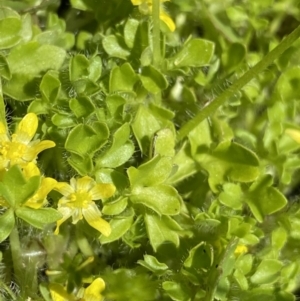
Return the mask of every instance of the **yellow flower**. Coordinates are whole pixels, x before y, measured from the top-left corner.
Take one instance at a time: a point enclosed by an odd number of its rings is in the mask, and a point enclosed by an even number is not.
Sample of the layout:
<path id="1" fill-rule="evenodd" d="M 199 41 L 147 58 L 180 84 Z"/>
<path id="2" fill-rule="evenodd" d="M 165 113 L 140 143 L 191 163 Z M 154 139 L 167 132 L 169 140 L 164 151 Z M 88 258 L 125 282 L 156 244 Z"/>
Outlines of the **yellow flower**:
<path id="1" fill-rule="evenodd" d="M 111 228 L 108 222 L 101 218 L 102 214 L 93 200 L 97 200 L 110 197 L 115 193 L 115 186 L 112 184 L 97 183 L 91 178 L 87 176 L 77 179 L 74 178 L 70 179 L 70 184 L 62 182 L 57 184 L 56 190 L 64 196 L 58 201 L 58 211 L 63 214 L 63 218 L 57 221 L 57 227 L 54 234 L 59 234 L 59 228 L 62 223 L 72 216 L 72 223 L 75 224 L 84 217 L 88 224 L 106 236 L 109 236 L 111 232 Z"/>
<path id="2" fill-rule="evenodd" d="M 4 169 L 14 165 L 18 164 L 23 167 L 30 162 L 35 162 L 37 155 L 44 150 L 55 146 L 55 142 L 47 140 L 42 141 L 38 140 L 31 141 L 35 134 L 37 129 L 38 124 L 38 120 L 37 116 L 33 113 L 29 113 L 24 117 L 18 125 L 15 133 L 10 137 L 7 132 L 7 129 L 3 123 L 0 123 L 0 169 Z"/>
<path id="3" fill-rule="evenodd" d="M 238 245 L 235 250 L 234 254 L 237 255 L 237 256 L 248 252 L 248 248 L 244 245 Z"/>
<path id="4" fill-rule="evenodd" d="M 139 7 L 140 12 L 144 14 L 151 14 L 153 3 L 152 5 L 152 0 L 131 0 L 132 4 L 136 6 L 138 5 Z M 174 31 L 176 27 L 173 21 L 170 17 L 165 11 L 162 5 L 161 4 L 160 13 L 160 18 L 168 27 L 172 32 Z M 159 2 L 165 2 L 170 0 L 162 0 Z"/>
<path id="5" fill-rule="evenodd" d="M 85 289 L 81 288 L 75 296 L 72 294 L 67 293 L 67 292 L 64 287 L 58 284 L 50 284 L 49 287 L 50 293 L 53 301 L 102 301 L 104 298 L 101 293 L 105 288 L 105 283 L 102 278 L 97 278 Z"/>
<path id="6" fill-rule="evenodd" d="M 42 177 L 40 185 L 37 191 L 31 198 L 26 201 L 24 205 L 31 208 L 36 209 L 38 209 L 42 207 L 47 204 L 47 200 L 46 198 L 48 194 L 51 190 L 53 190 L 57 183 L 58 182 L 54 179 L 49 177 Z M 36 176 L 40 176 L 40 172 L 38 168 L 34 163 L 30 162 L 30 163 L 26 165 L 23 169 L 23 171 L 25 178 L 29 179 L 31 177 Z"/>

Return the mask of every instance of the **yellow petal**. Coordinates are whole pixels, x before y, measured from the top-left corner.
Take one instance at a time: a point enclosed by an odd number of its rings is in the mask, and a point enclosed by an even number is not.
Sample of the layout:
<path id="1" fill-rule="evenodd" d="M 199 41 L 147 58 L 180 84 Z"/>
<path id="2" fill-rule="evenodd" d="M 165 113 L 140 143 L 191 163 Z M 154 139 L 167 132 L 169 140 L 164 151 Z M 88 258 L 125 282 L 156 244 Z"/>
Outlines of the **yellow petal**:
<path id="1" fill-rule="evenodd" d="M 96 229 L 100 232 L 105 236 L 109 236 L 111 232 L 111 228 L 109 223 L 103 219 L 101 217 L 101 213 L 95 204 L 91 204 L 87 209 L 82 209 L 82 211 L 83 215 L 87 222 L 90 226 Z"/>
<path id="2" fill-rule="evenodd" d="M 289 136 L 295 141 L 300 144 L 300 131 L 295 129 L 287 129 L 286 128 L 285 133 Z"/>
<path id="3" fill-rule="evenodd" d="M 26 133 L 28 136 L 29 137 L 29 141 L 32 139 L 36 132 L 38 125 L 38 119 L 35 113 L 28 113 L 21 121 L 18 126 L 16 132 L 17 136 L 23 133 Z"/>
<path id="4" fill-rule="evenodd" d="M 96 200 L 110 197 L 115 193 L 116 189 L 116 188 L 113 184 L 107 183 L 98 183 L 90 190 L 90 194 L 91 194 L 93 200 Z"/>
<path id="5" fill-rule="evenodd" d="M 137 5 L 141 5 L 143 1 L 141 0 L 131 0 L 132 4 L 136 6 Z"/>
<path id="6" fill-rule="evenodd" d="M 5 134 L 6 136 L 7 132 L 7 129 L 5 125 L 1 122 L 0 123 L 0 135 Z"/>
<path id="7" fill-rule="evenodd" d="M 31 161 L 35 159 L 39 153 L 46 149 L 54 147 L 56 144 L 52 141 L 48 140 L 44 140 L 42 141 L 37 143 L 36 145 L 28 146 L 27 152 L 25 154 L 23 159 L 27 161 Z"/>
<path id="8" fill-rule="evenodd" d="M 23 167 L 23 173 L 25 177 L 26 178 L 28 179 L 34 176 L 39 176 L 40 174 L 40 172 L 37 166 L 32 162 L 31 162 L 27 164 Z"/>
<path id="9" fill-rule="evenodd" d="M 176 27 L 175 24 L 168 14 L 165 13 L 163 9 L 161 9 L 160 15 L 160 19 L 167 25 L 170 30 L 171 31 L 173 32 L 174 31 Z"/>
<path id="10" fill-rule="evenodd" d="M 103 279 L 101 278 L 97 278 L 85 289 L 84 296 L 84 300 L 89 301 L 99 301 L 103 300 L 103 295 L 102 297 L 101 293 L 105 288 L 105 283 Z"/>
<path id="11" fill-rule="evenodd" d="M 73 209 L 72 216 L 72 223 L 75 224 L 79 221 L 83 219 L 82 210 L 77 208 L 75 209 Z"/>
<path id="12" fill-rule="evenodd" d="M 73 211 L 71 208 L 65 207 L 59 207 L 58 210 L 63 216 L 62 219 L 58 220 L 57 222 L 57 226 L 54 232 L 54 234 L 58 234 L 59 233 L 59 229 L 60 225 L 64 222 L 72 215 Z"/>
<path id="13" fill-rule="evenodd" d="M 87 176 L 77 179 L 77 189 L 75 190 L 79 191 L 83 190 L 84 191 L 88 191 L 94 186 L 95 182 L 93 179 Z"/>
<path id="14" fill-rule="evenodd" d="M 72 301 L 76 299 L 72 296 L 73 295 L 68 294 L 64 287 L 59 284 L 54 283 L 50 283 L 52 284 L 49 284 L 50 295 L 51 295 L 53 301 Z"/>
<path id="15" fill-rule="evenodd" d="M 235 250 L 234 254 L 237 255 L 243 254 L 247 252 L 248 252 L 248 248 L 244 245 L 238 245 Z"/>
<path id="16" fill-rule="evenodd" d="M 70 194 L 74 193 L 74 190 L 68 183 L 64 182 L 58 182 L 55 187 L 54 189 L 60 193 L 65 196 L 69 196 Z"/>

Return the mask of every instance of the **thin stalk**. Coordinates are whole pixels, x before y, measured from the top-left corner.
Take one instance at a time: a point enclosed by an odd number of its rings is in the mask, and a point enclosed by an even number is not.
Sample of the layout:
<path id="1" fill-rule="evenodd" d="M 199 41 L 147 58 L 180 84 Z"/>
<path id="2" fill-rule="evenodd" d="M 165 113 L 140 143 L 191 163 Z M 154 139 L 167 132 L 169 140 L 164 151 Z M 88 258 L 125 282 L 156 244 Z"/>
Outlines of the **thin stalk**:
<path id="1" fill-rule="evenodd" d="M 160 37 L 160 0 L 152 0 L 153 7 L 152 8 L 152 14 L 153 24 L 152 37 L 153 57 L 153 65 L 157 68 L 161 67 L 160 66 L 161 60 L 161 56 Z"/>
<path id="2" fill-rule="evenodd" d="M 3 96 L 2 87 L 1 76 L 0 78 L 0 122 L 2 122 L 5 126 L 7 128 L 6 118 L 5 105 Z"/>
<path id="3" fill-rule="evenodd" d="M 232 96 L 236 93 L 261 72 L 267 67 L 285 51 L 297 40 L 300 35 L 300 26 L 299 26 L 291 33 L 275 48 L 271 51 L 259 62 L 255 66 L 249 70 L 234 83 L 224 91 L 217 97 L 208 105 L 203 108 L 195 117 L 182 126 L 177 135 L 177 140 L 179 141 L 186 137 L 195 127 L 205 119 L 214 114 L 217 109 L 221 106 Z"/>

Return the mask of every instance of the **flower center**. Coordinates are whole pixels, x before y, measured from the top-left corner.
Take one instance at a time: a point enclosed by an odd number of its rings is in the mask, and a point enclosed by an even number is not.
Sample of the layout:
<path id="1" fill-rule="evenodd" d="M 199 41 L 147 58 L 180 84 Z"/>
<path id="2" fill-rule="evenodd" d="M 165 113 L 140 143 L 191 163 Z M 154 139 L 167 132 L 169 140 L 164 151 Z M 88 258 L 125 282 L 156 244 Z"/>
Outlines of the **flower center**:
<path id="1" fill-rule="evenodd" d="M 3 159 L 9 160 L 14 162 L 14 164 L 18 163 L 22 163 L 25 161 L 21 158 L 25 156 L 24 155 L 27 149 L 27 147 L 26 145 L 19 142 L 15 142 L 5 141 L 0 144 L 0 154 L 5 158 Z"/>
<path id="2" fill-rule="evenodd" d="M 86 191 L 82 190 L 78 190 L 77 192 L 73 193 L 69 196 L 70 201 L 69 205 L 71 206 L 69 207 L 86 209 L 92 201 L 92 198 L 90 194 Z"/>

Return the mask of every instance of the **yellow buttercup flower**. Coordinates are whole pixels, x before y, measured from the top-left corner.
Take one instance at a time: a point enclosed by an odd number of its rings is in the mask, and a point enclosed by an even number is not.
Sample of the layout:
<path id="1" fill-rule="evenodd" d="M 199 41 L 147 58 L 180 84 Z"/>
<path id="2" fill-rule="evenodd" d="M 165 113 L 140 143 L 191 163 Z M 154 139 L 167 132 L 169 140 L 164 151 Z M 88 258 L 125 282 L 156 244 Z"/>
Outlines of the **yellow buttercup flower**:
<path id="1" fill-rule="evenodd" d="M 41 181 L 40 186 L 34 195 L 29 199 L 25 202 L 24 206 L 26 206 L 34 209 L 38 209 L 42 207 L 47 204 L 47 200 L 46 198 L 48 194 L 51 190 L 53 190 L 57 183 L 58 182 L 54 179 L 49 177 L 42 177 Z M 40 172 L 38 168 L 34 163 L 30 162 L 30 163 L 26 165 L 23 169 L 23 171 L 25 178 L 29 179 L 31 177 L 36 176 L 40 176 Z"/>
<path id="2" fill-rule="evenodd" d="M 88 224 L 99 231 L 105 236 L 109 236 L 111 232 L 111 228 L 108 222 L 101 218 L 102 214 L 93 200 L 97 200 L 110 197 L 115 193 L 115 187 L 113 184 L 97 183 L 91 178 L 87 176 L 77 179 L 73 178 L 70 180 L 70 184 L 62 182 L 57 184 L 56 190 L 64 196 L 58 201 L 58 211 L 63 214 L 63 218 L 57 221 L 57 227 L 54 234 L 59 234 L 59 228 L 62 223 L 72 216 L 72 223 L 75 224 L 84 217 Z"/>
<path id="3" fill-rule="evenodd" d="M 35 134 L 37 129 L 38 124 L 38 120 L 37 116 L 33 113 L 29 113 L 24 117 L 18 125 L 15 133 L 10 137 L 7 132 L 8 132 L 6 126 L 2 123 L 0 123 L 0 170 L 18 164 L 23 167 L 30 162 L 35 162 L 37 155 L 44 150 L 55 146 L 55 143 L 53 141 L 45 140 L 44 141 L 36 140 L 31 141 Z"/>
<path id="4" fill-rule="evenodd" d="M 237 256 L 248 252 L 248 248 L 244 245 L 238 245 L 235 250 L 234 254 L 237 255 Z"/>
<path id="5" fill-rule="evenodd" d="M 99 277 L 94 280 L 86 289 L 81 288 L 75 296 L 72 294 L 67 293 L 66 289 L 62 286 L 58 284 L 50 284 L 49 286 L 50 294 L 52 298 L 53 301 L 102 301 L 104 298 L 101 293 L 105 288 L 105 283 L 102 278 Z"/>
<path id="6" fill-rule="evenodd" d="M 153 3 L 152 5 L 152 0 L 131 0 L 132 4 L 139 7 L 140 12 L 144 14 L 151 14 Z M 172 32 L 174 31 L 176 27 L 175 24 L 168 14 L 165 11 L 162 5 L 161 4 L 160 13 L 160 18 L 168 27 Z M 170 1 L 168 0 L 162 0 L 159 2 L 163 3 L 162 2 Z"/>

